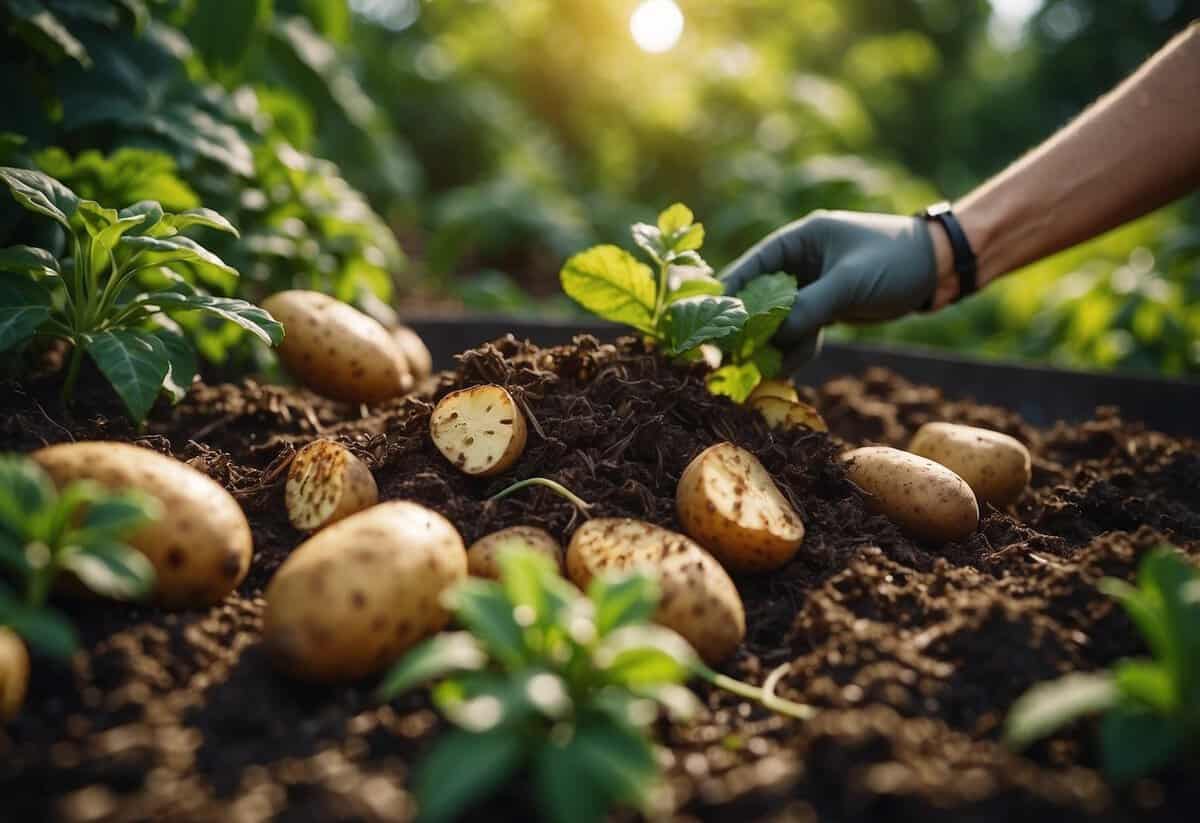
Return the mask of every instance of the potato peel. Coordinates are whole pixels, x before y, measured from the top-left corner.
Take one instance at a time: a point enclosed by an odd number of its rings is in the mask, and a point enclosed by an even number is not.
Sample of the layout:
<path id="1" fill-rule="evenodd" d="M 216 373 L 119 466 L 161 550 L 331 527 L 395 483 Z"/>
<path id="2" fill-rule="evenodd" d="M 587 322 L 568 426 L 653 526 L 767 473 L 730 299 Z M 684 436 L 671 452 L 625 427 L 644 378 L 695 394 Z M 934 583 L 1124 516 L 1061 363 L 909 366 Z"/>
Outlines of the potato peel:
<path id="1" fill-rule="evenodd" d="M 797 391 L 790 381 L 779 379 L 762 380 L 748 396 L 747 401 L 752 405 L 759 399 L 771 397 L 780 399 L 795 403 L 800 402 Z"/>
<path id="2" fill-rule="evenodd" d="M 457 391 L 447 395 L 439 401 L 430 418 L 430 433 L 435 446 L 456 468 L 468 475 L 485 477 L 501 473 L 517 462 L 525 447 L 527 435 L 526 421 L 512 396 L 502 387 L 494 385 L 481 385 Z"/>
<path id="3" fill-rule="evenodd" d="M 0 722 L 12 719 L 19 711 L 24 701 L 28 685 L 30 669 L 30 659 L 27 650 L 21 638 L 8 628 L 0 627 Z"/>
<path id="4" fill-rule="evenodd" d="M 314 531 L 376 504 L 378 500 L 378 490 L 375 480 L 367 466 L 344 447 L 330 440 L 321 439 L 308 444 L 295 455 L 290 466 L 285 489 L 285 502 L 290 522 L 301 531 Z"/>
<path id="5" fill-rule="evenodd" d="M 788 430 L 805 429 L 824 432 L 828 431 L 827 425 L 819 413 L 812 407 L 802 402 L 785 400 L 775 396 L 765 396 L 752 401 L 751 405 L 767 422 L 770 428 Z"/>
<path id="6" fill-rule="evenodd" d="M 512 550 L 524 550 L 537 553 L 549 558 L 561 572 L 563 564 L 563 549 L 555 538 L 543 529 L 530 526 L 514 526 L 491 533 L 474 542 L 467 550 L 468 571 L 473 576 L 499 580 L 500 576 L 500 555 Z"/>

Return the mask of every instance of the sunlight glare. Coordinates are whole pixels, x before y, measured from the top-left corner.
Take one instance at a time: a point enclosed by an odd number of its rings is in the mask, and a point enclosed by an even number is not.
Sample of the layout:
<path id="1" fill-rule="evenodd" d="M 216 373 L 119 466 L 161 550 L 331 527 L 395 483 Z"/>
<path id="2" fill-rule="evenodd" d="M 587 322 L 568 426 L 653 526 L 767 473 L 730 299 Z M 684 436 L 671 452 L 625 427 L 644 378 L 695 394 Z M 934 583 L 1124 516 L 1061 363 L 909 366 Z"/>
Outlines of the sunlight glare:
<path id="1" fill-rule="evenodd" d="M 682 11 L 674 0 L 644 0 L 633 13 L 630 20 L 630 31 L 635 42 L 644 51 L 651 53 L 661 53 L 669 51 L 678 43 L 684 28 L 684 17 Z"/>

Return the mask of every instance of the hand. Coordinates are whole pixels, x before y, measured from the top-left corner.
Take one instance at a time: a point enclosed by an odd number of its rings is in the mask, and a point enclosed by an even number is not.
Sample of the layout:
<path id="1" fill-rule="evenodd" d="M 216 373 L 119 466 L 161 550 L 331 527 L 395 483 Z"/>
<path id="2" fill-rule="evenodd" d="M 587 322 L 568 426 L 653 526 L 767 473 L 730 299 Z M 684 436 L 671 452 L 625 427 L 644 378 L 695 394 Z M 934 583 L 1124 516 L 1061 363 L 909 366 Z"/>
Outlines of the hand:
<path id="1" fill-rule="evenodd" d="M 897 318 L 929 304 L 939 283 L 939 270 L 950 269 L 948 242 L 944 237 L 936 237 L 924 219 L 869 213 L 819 211 L 777 230 L 752 247 L 722 274 L 727 293 L 734 294 L 759 275 L 782 271 L 797 277 L 800 287 L 790 314 L 772 340 L 785 352 L 785 369 L 792 372 L 818 352 L 821 327 L 836 322 L 876 322 Z M 946 247 L 934 249 L 936 240 Z"/>

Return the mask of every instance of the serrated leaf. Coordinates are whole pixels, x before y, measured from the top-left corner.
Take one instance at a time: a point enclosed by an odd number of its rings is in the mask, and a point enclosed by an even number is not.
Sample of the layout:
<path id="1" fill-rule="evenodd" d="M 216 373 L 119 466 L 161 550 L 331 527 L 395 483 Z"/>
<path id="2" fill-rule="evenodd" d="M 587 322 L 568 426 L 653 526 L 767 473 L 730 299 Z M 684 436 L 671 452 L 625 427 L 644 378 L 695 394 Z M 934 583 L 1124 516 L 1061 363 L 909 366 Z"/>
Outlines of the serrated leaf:
<path id="1" fill-rule="evenodd" d="M 418 820 L 424 823 L 437 823 L 454 820 L 473 803 L 481 800 L 506 782 L 518 770 L 525 758 L 525 742 L 523 737 L 505 729 L 481 734 L 455 731 L 442 735 L 417 769 L 414 782 L 419 811 Z"/>
<path id="2" fill-rule="evenodd" d="M 656 285 L 652 271 L 623 249 L 612 245 L 600 245 L 569 258 L 560 273 L 560 280 L 565 293 L 583 307 L 605 319 L 629 325 L 648 334 L 654 334 L 653 321 Z"/>
<path id="3" fill-rule="evenodd" d="M 22 244 L 0 249 L 0 272 L 9 272 L 33 277 L 46 276 L 59 276 L 61 272 L 57 258 L 47 250 Z"/>
<path id="4" fill-rule="evenodd" d="M 788 274 L 777 273 L 757 277 L 738 293 L 737 297 L 743 301 L 748 318 L 739 335 L 729 341 L 729 351 L 739 359 L 749 358 L 756 349 L 769 341 L 787 316 L 795 300 L 796 280 Z"/>
<path id="5" fill-rule="evenodd" d="M 278 346 L 284 338 L 284 327 L 265 310 L 246 301 L 234 298 L 217 297 L 196 292 L 163 291 L 139 295 L 133 302 L 148 307 L 157 307 L 163 310 L 180 311 L 201 311 L 218 316 L 246 330 L 268 345 Z"/>
<path id="6" fill-rule="evenodd" d="M 485 666 L 488 660 L 486 652 L 470 632 L 443 632 L 411 650 L 388 672 L 376 692 L 379 700 L 390 700 L 415 687 L 455 672 L 480 670 Z"/>
<path id="7" fill-rule="evenodd" d="M 681 203 L 675 203 L 659 214 L 657 221 L 657 227 L 669 244 L 672 238 L 678 233 L 691 226 L 694 222 L 694 214 L 688 207 Z"/>
<path id="8" fill-rule="evenodd" d="M 743 403 L 762 379 L 761 373 L 756 364 L 750 363 L 725 365 L 707 376 L 707 387 L 712 394 L 730 397 L 735 403 Z"/>
<path id="9" fill-rule="evenodd" d="M 1037 684 L 1024 693 L 1011 707 L 1006 721 L 1005 736 L 1008 743 L 1015 747 L 1023 747 L 1082 716 L 1107 710 L 1115 705 L 1120 698 L 1120 694 L 1111 676 L 1105 673 L 1073 673 L 1058 679 Z"/>
<path id="10" fill-rule="evenodd" d="M 76 213 L 80 199 L 68 188 L 60 182 L 40 172 L 9 167 L 0 167 L 0 178 L 9 188 L 15 199 L 25 208 L 52 218 L 61 224 L 69 233 L 70 229 L 70 217 Z"/>
<path id="11" fill-rule="evenodd" d="M 148 596 L 155 584 L 155 574 L 153 566 L 142 553 L 122 543 L 98 541 L 90 543 L 64 554 L 61 560 L 62 567 L 73 572 L 88 589 L 103 596 L 119 600 L 137 600 Z"/>
<path id="12" fill-rule="evenodd" d="M 1101 725 L 1101 745 L 1104 770 L 1113 781 L 1125 782 L 1151 774 L 1173 761 L 1186 740 L 1183 728 L 1175 718 L 1121 705 L 1106 715 Z"/>
<path id="13" fill-rule="evenodd" d="M 678 355 L 703 343 L 724 338 L 738 333 L 747 320 L 747 313 L 740 300 L 728 297 L 697 297 L 679 301 L 669 307 L 665 316 L 665 335 L 670 355 Z"/>
<path id="14" fill-rule="evenodd" d="M 50 293 L 40 284 L 19 275 L 0 276 L 0 352 L 9 350 L 31 338 L 52 313 L 53 305 Z"/>
<path id="15" fill-rule="evenodd" d="M 161 341 L 151 333 L 132 330 L 115 330 L 93 335 L 87 343 L 87 352 L 121 398 L 134 422 L 140 423 L 145 418 L 162 388 L 163 382 L 169 369 L 169 358 Z"/>

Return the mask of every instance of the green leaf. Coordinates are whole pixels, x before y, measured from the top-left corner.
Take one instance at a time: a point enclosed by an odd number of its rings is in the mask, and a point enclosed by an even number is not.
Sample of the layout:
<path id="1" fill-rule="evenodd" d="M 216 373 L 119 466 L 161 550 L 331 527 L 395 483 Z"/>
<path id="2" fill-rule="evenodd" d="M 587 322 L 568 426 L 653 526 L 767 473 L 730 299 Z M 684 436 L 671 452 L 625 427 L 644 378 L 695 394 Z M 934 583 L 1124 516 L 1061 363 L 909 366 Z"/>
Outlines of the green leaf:
<path id="1" fill-rule="evenodd" d="M 89 540 L 103 538 L 109 540 L 121 538 L 162 516 L 162 507 L 157 499 L 147 494 L 131 490 L 118 493 L 110 493 L 88 505 L 79 526 Z"/>
<path id="2" fill-rule="evenodd" d="M 197 271 L 218 282 L 226 282 L 220 277 L 237 278 L 239 272 L 215 254 L 189 238 L 182 236 L 160 237 L 136 236 L 121 237 L 120 245 L 136 254 L 132 262 L 138 269 L 156 266 L 172 266 L 182 263 L 196 267 Z"/>
<path id="3" fill-rule="evenodd" d="M 52 62 L 57 62 L 66 56 L 85 68 L 93 64 L 86 48 L 60 21 L 57 17 L 40 2 L 33 0 L 7 0 L 7 11 L 14 17 L 12 25 L 21 35 L 49 57 Z"/>
<path id="4" fill-rule="evenodd" d="M 155 306 L 163 310 L 198 311 L 210 313 L 230 322 L 249 332 L 267 345 L 278 346 L 284 338 L 284 327 L 265 310 L 250 303 L 236 298 L 217 297 L 196 292 L 184 293 L 177 290 L 140 294 L 133 302 L 150 308 Z"/>
<path id="5" fill-rule="evenodd" d="M 415 687 L 455 672 L 483 669 L 487 662 L 487 653 L 470 632 L 444 632 L 419 645 L 409 652 L 389 671 L 375 693 L 380 700 L 390 700 Z"/>
<path id="6" fill-rule="evenodd" d="M 1151 774 L 1171 762 L 1183 746 L 1185 739 L 1184 729 L 1175 719 L 1132 707 L 1121 706 L 1110 712 L 1104 719 L 1101 726 L 1101 745 L 1104 770 L 1111 779 L 1118 782 L 1124 782 Z"/>
<path id="7" fill-rule="evenodd" d="M 6 625 L 22 637 L 31 648 L 46 656 L 61 659 L 69 658 L 79 646 L 75 630 L 68 620 L 57 611 L 47 608 L 35 608 L 10 600 L 0 599 L 0 624 Z"/>
<path id="8" fill-rule="evenodd" d="M 168 214 L 164 216 L 164 222 L 178 232 L 192 226 L 201 226 L 230 234 L 236 237 L 240 237 L 238 230 L 221 214 L 211 209 L 205 208 L 197 208 L 174 214 Z"/>
<path id="9" fill-rule="evenodd" d="M 770 379 L 779 375 L 783 367 L 783 355 L 779 349 L 769 343 L 762 345 L 755 349 L 748 361 L 756 366 L 763 379 Z"/>
<path id="10" fill-rule="evenodd" d="M 654 683 L 652 684 L 640 684 L 630 687 L 634 694 L 654 700 L 665 708 L 673 721 L 678 722 L 684 722 L 689 720 L 699 713 L 703 705 L 693 692 L 685 686 L 673 683 Z"/>
<path id="11" fill-rule="evenodd" d="M 685 682 L 700 663 L 697 654 L 687 641 L 676 632 L 661 625 L 644 623 L 635 625 L 628 625 L 609 634 L 598 646 L 595 653 L 595 664 L 603 670 L 608 681 L 628 686 Z"/>
<path id="12" fill-rule="evenodd" d="M 84 200 L 80 202 L 77 214 L 84 223 L 90 236 L 90 263 L 92 272 L 101 272 L 107 268 L 111 260 L 111 254 L 121 236 L 146 220 L 145 214 L 132 214 L 122 217 L 116 210 L 103 208 L 92 200 Z"/>
<path id="13" fill-rule="evenodd" d="M 1169 655 L 1163 662 L 1172 669 L 1180 696 L 1185 702 L 1200 701 L 1200 602 L 1187 597 L 1189 586 L 1200 579 L 1200 571 L 1173 548 L 1162 547 L 1149 554 L 1142 562 L 1139 572 L 1139 582 L 1146 580 L 1158 591 L 1166 624 Z"/>
<path id="14" fill-rule="evenodd" d="M 52 313 L 53 305 L 50 293 L 40 284 L 18 275 L 0 277 L 0 352 L 14 348 L 31 338 Z"/>
<path id="15" fill-rule="evenodd" d="M 154 334 L 133 330 L 113 330 L 94 335 L 87 342 L 87 352 L 123 401 L 132 419 L 138 423 L 144 420 L 162 388 L 170 366 L 168 354 L 162 342 Z"/>
<path id="16" fill-rule="evenodd" d="M 241 0 L 235 4 L 209 3 L 197 3 L 192 6 L 193 10 L 183 29 L 204 63 L 219 77 L 227 79 L 237 76 L 236 70 L 244 61 L 256 39 L 269 25 L 272 15 L 272 0 Z"/>
<path id="17" fill-rule="evenodd" d="M 0 527 L 7 528 L 17 539 L 42 539 L 47 536 L 30 527 L 37 516 L 52 506 L 57 499 L 57 492 L 49 475 L 32 459 L 16 455 L 2 455 L 0 459 Z"/>
<path id="18" fill-rule="evenodd" d="M 674 290 L 668 295 L 667 302 L 670 304 L 686 299 L 699 296 L 721 296 L 725 289 L 720 281 L 710 276 L 701 276 L 685 280 Z"/>
<path id="19" fill-rule="evenodd" d="M 662 263 L 666 261 L 669 249 L 661 231 L 657 227 L 643 223 L 635 223 L 631 228 L 631 234 L 636 245 L 648 254 L 655 262 Z"/>
<path id="20" fill-rule="evenodd" d="M 61 272 L 57 258 L 47 250 L 30 246 L 18 245 L 0 249 L 0 271 L 16 273 L 33 277 L 44 276 L 59 276 Z"/>
<path id="21" fill-rule="evenodd" d="M 675 238 L 673 244 L 673 251 L 677 253 L 697 250 L 701 248 L 705 240 L 705 230 L 702 223 L 697 223 L 690 226 Z"/>
<path id="22" fill-rule="evenodd" d="M 726 365 L 709 374 L 706 381 L 709 390 L 712 394 L 726 396 L 738 403 L 743 403 L 762 379 L 762 375 L 758 367 L 753 362 L 747 363 Z"/>
<path id="23" fill-rule="evenodd" d="M 620 802 L 640 807 L 645 803 L 649 791 L 657 776 L 657 767 L 652 748 L 642 734 L 636 729 L 604 719 L 596 718 L 581 722 L 577 729 L 572 744 L 593 781 L 604 788 L 606 794 Z"/>
<path id="24" fill-rule="evenodd" d="M 80 547 L 74 551 L 64 552 L 61 560 L 63 568 L 73 572 L 88 589 L 103 596 L 120 600 L 139 600 L 149 595 L 155 585 L 155 571 L 149 560 L 140 552 L 122 543 L 114 542 L 93 542 Z"/>
<path id="25" fill-rule="evenodd" d="M 1163 714 L 1170 714 L 1178 708 L 1179 696 L 1176 691 L 1176 685 L 1169 671 L 1162 665 L 1156 662 L 1135 660 L 1126 660 L 1118 663 L 1114 668 L 1113 674 L 1117 688 L 1125 698 L 1139 702 Z"/>
<path id="26" fill-rule="evenodd" d="M 121 210 L 117 213 L 121 219 L 131 218 L 141 216 L 142 220 L 129 232 L 134 235 L 156 235 L 156 229 L 161 229 L 167 234 L 174 233 L 171 229 L 160 225 L 164 215 L 163 207 L 158 201 L 150 200 L 143 200 Z"/>
<path id="27" fill-rule="evenodd" d="M 679 233 L 693 225 L 694 221 L 694 214 L 689 208 L 681 203 L 675 203 L 658 215 L 657 226 L 662 235 L 669 240 Z"/>
<path id="28" fill-rule="evenodd" d="M 624 250 L 612 245 L 600 245 L 571 257 L 560 272 L 560 280 L 566 294 L 586 309 L 605 319 L 629 325 L 648 334 L 654 334 L 653 319 L 656 287 L 653 273 Z"/>
<path id="29" fill-rule="evenodd" d="M 703 343 L 737 334 L 747 320 L 747 314 L 740 300 L 728 297 L 697 297 L 680 301 L 672 305 L 666 313 L 666 338 L 670 355 L 678 355 Z"/>
<path id="30" fill-rule="evenodd" d="M 787 316 L 795 300 L 796 280 L 787 274 L 778 273 L 757 277 L 738 293 L 738 297 L 743 302 L 748 318 L 740 334 L 731 340 L 729 351 L 740 359 L 748 359 L 758 347 L 769 341 Z"/>
<path id="31" fill-rule="evenodd" d="M 551 575 L 559 575 L 554 563 L 544 556 L 523 547 L 523 539 L 514 535 L 512 547 L 501 545 L 496 548 L 501 574 L 501 584 L 511 607 L 527 606 L 533 609 L 536 619 L 543 620 L 547 617 L 546 602 L 546 582 Z"/>
<path id="32" fill-rule="evenodd" d="M 79 199 L 71 190 L 58 181 L 40 172 L 9 167 L 0 167 L 0 180 L 8 186 L 14 197 L 24 208 L 48 216 L 60 223 L 69 233 L 71 229 L 69 218 L 75 214 L 79 204 Z"/>
<path id="33" fill-rule="evenodd" d="M 178 327 L 172 328 L 163 326 L 154 330 L 153 334 L 160 340 L 167 354 L 169 366 L 163 386 L 171 398 L 172 403 L 178 403 L 188 394 L 198 369 L 198 362 L 194 348 Z"/>
<path id="34" fill-rule="evenodd" d="M 619 577 L 599 576 L 593 579 L 588 588 L 588 596 L 595 606 L 595 623 L 598 636 L 603 637 L 624 626 L 645 623 L 655 614 L 659 600 L 659 588 L 654 578 L 641 574 L 632 574 Z"/>
<path id="35" fill-rule="evenodd" d="M 480 640 L 491 656 L 511 668 L 519 668 L 525 660 L 524 640 L 522 627 L 515 620 L 513 606 L 508 600 L 500 584 L 490 581 L 471 578 L 457 585 L 451 592 L 450 599 L 456 619 Z"/>
<path id="36" fill-rule="evenodd" d="M 1084 715 L 1105 711 L 1117 704 L 1120 694 L 1111 676 L 1107 672 L 1097 673 L 1074 673 L 1055 680 L 1037 684 L 1024 693 L 1011 707 L 1006 721 L 1005 738 L 1010 745 L 1021 748 Z"/>
<path id="37" fill-rule="evenodd" d="M 1168 634 L 1169 630 L 1160 596 L 1147 577 L 1143 582 L 1143 587 L 1135 587 L 1122 580 L 1111 578 L 1103 578 L 1098 585 L 1100 591 L 1119 601 L 1146 641 L 1155 658 L 1166 662 L 1171 654 L 1171 645 Z"/>
<path id="38" fill-rule="evenodd" d="M 483 734 L 455 731 L 442 735 L 417 769 L 414 781 L 419 813 L 417 820 L 432 823 L 454 820 L 472 804 L 482 800 L 506 782 L 518 770 L 525 758 L 524 738 L 504 728 Z"/>
<path id="39" fill-rule="evenodd" d="M 600 786 L 591 774 L 590 766 L 573 742 L 573 738 L 565 744 L 549 743 L 539 750 L 534 765 L 534 776 L 536 787 L 536 799 L 543 816 L 554 823 L 603 823 L 616 800 Z"/>

